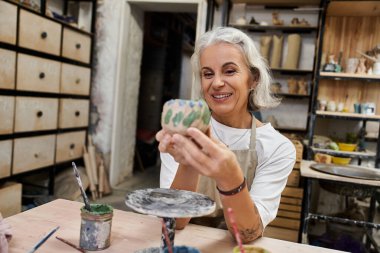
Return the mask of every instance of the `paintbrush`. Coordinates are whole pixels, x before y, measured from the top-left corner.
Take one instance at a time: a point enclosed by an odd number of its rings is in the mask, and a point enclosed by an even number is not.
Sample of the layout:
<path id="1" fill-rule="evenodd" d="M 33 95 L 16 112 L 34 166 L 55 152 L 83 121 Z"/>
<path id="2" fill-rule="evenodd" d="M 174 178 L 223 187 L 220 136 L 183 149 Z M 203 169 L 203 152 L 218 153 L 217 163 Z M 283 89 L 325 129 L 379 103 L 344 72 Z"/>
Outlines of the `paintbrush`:
<path id="1" fill-rule="evenodd" d="M 52 230 L 37 243 L 28 253 L 32 253 L 36 251 L 47 239 L 59 229 L 59 226 L 58 226 Z"/>
<path id="2" fill-rule="evenodd" d="M 75 176 L 77 180 L 82 196 L 84 201 L 85 207 L 88 211 L 91 211 L 91 207 L 89 203 L 89 201 L 85 192 L 83 188 L 82 182 L 80 177 L 79 172 L 74 162 L 72 162 L 72 164 Z"/>
<path id="3" fill-rule="evenodd" d="M 161 220 L 162 222 L 162 229 L 164 233 L 165 240 L 167 245 L 168 251 L 169 253 L 173 253 L 172 246 L 168 235 L 167 228 L 163 219 Z"/>
<path id="4" fill-rule="evenodd" d="M 233 227 L 235 238 L 238 244 L 241 253 L 245 253 L 245 251 L 243 247 L 239 232 L 238 231 L 234 216 L 232 208 L 228 208 L 227 211 L 230 222 L 232 227 Z"/>
<path id="5" fill-rule="evenodd" d="M 56 235 L 56 239 L 57 239 L 70 246 L 81 252 L 85 253 L 85 249 L 84 251 L 83 249 L 68 241 L 64 239 L 57 236 Z"/>

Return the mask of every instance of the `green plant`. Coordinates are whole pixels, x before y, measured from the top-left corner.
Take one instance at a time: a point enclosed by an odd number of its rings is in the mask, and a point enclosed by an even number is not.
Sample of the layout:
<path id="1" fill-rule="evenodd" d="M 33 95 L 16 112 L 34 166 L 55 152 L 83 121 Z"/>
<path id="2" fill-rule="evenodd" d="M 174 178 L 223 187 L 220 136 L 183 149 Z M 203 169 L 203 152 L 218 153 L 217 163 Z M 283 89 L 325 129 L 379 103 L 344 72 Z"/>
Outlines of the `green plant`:
<path id="1" fill-rule="evenodd" d="M 358 143 L 358 139 L 359 139 L 357 134 L 355 133 L 348 133 L 346 134 L 346 138 L 345 142 L 348 143 L 352 144 L 356 144 Z"/>

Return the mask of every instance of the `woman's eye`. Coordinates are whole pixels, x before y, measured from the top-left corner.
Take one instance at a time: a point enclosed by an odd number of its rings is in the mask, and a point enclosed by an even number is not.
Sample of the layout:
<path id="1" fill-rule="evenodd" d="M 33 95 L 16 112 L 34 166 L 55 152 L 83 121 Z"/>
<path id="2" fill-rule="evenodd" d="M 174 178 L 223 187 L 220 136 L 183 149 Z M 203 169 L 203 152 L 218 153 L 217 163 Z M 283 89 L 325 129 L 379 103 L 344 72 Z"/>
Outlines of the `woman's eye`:
<path id="1" fill-rule="evenodd" d="M 214 75 L 210 72 L 204 72 L 203 75 L 203 77 L 208 78 L 210 78 Z"/>
<path id="2" fill-rule="evenodd" d="M 224 72 L 228 75 L 232 75 L 236 73 L 236 70 L 234 69 L 229 69 Z"/>

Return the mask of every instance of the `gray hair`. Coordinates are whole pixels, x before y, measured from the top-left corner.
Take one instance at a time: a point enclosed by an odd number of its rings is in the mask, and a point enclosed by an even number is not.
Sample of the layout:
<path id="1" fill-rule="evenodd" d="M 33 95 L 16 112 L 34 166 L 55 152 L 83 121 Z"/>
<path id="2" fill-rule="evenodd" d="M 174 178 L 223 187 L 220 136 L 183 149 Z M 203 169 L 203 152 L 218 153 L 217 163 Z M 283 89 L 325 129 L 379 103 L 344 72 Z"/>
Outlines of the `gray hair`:
<path id="1" fill-rule="evenodd" d="M 280 99 L 273 97 L 270 88 L 272 79 L 269 73 L 269 68 L 264 59 L 260 54 L 254 44 L 253 40 L 243 32 L 235 28 L 229 27 L 218 27 L 201 35 L 199 39 L 196 41 L 194 53 L 191 58 L 195 86 L 201 97 L 203 96 L 200 90 L 201 86 L 200 67 L 200 55 L 205 48 L 211 45 L 223 42 L 235 45 L 241 50 L 254 77 L 257 81 L 257 87 L 249 93 L 249 97 L 248 110 L 255 111 L 264 108 L 269 108 L 277 106 L 280 102 Z"/>

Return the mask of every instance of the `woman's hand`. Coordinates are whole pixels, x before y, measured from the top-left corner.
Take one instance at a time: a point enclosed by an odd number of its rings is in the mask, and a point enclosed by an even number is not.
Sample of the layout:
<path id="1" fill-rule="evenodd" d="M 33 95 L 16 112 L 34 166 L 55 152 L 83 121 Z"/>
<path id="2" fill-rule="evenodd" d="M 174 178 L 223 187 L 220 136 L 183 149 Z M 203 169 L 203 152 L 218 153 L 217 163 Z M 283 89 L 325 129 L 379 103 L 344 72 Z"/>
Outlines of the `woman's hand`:
<path id="1" fill-rule="evenodd" d="M 163 137 L 163 143 L 162 147 L 168 147 L 168 142 L 170 144 L 168 149 L 175 159 L 179 163 L 192 168 L 202 175 L 210 177 L 214 179 L 221 190 L 229 190 L 236 187 L 238 185 L 243 181 L 243 175 L 236 158 L 233 152 L 228 149 L 224 144 L 217 140 L 211 138 L 196 128 L 189 128 L 187 131 L 188 136 L 186 136 L 175 134 L 169 137 Z"/>

